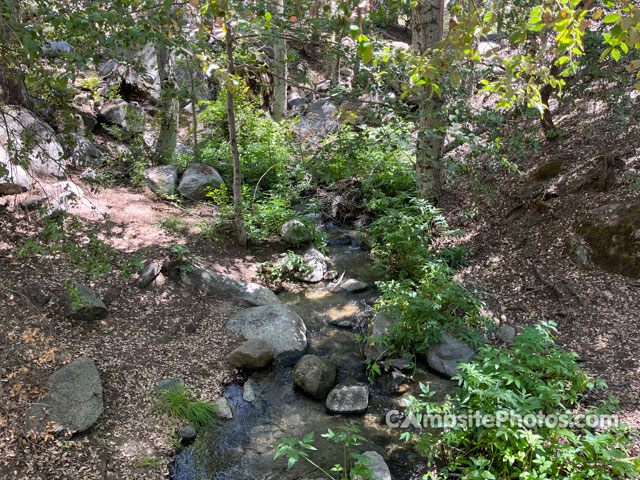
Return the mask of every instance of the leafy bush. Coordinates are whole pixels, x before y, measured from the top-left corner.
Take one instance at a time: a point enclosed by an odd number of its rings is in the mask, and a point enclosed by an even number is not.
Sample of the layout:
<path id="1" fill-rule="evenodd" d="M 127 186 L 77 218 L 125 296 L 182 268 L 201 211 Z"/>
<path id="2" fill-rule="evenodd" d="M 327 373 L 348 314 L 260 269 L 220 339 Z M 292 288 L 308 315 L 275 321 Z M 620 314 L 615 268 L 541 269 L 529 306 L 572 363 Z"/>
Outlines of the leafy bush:
<path id="1" fill-rule="evenodd" d="M 415 438 L 428 456 L 443 466 L 437 478 L 528 479 L 636 479 L 640 473 L 640 460 L 628 458 L 627 448 L 633 444 L 627 426 L 615 426 L 609 429 L 594 429 L 585 427 L 558 425 L 546 422 L 531 427 L 514 422 L 506 421 L 492 425 L 453 428 L 434 434 L 417 435 L 403 434 L 406 439 Z M 435 403 L 410 397 L 410 411 L 419 418 L 428 412 L 455 415 L 481 413 L 494 413 L 501 410 L 512 411 L 521 416 L 542 414 L 547 415 L 597 414 L 612 413 L 607 403 L 597 408 L 584 406 L 580 400 L 597 386 L 605 386 L 587 375 L 576 362 L 576 354 L 566 352 L 554 345 L 553 336 L 555 325 L 550 322 L 534 328 L 530 327 L 517 336 L 509 349 L 501 350 L 490 347 L 481 348 L 474 361 L 461 365 L 461 372 L 456 378 L 461 386 L 453 402 Z M 429 396 L 428 388 L 423 387 L 423 398 Z"/>
<path id="2" fill-rule="evenodd" d="M 368 466 L 369 458 L 352 452 L 352 447 L 361 445 L 366 439 L 360 435 L 360 431 L 356 426 L 344 425 L 336 432 L 330 429 L 321 436 L 335 443 L 343 446 L 343 455 L 342 464 L 339 463 L 327 470 L 310 459 L 308 452 L 318 450 L 311 443 L 313 442 L 314 432 L 307 433 L 302 440 L 283 438 L 275 442 L 276 452 L 274 460 L 282 456 L 288 458 L 288 468 L 292 468 L 299 459 L 303 459 L 309 463 L 321 473 L 331 480 L 345 480 L 357 478 L 364 480 L 373 480 L 373 470 Z"/>
<path id="3" fill-rule="evenodd" d="M 267 113 L 241 95 L 236 95 L 236 117 L 238 137 L 238 146 L 244 183 L 255 187 L 259 183 L 262 190 L 270 190 L 288 177 L 287 168 L 293 162 L 294 154 L 292 136 L 286 125 L 274 122 Z M 228 185 L 232 185 L 233 171 L 233 163 L 228 138 L 228 126 L 225 100 L 222 96 L 218 100 L 205 103 L 206 108 L 201 115 L 202 123 L 209 133 L 201 145 L 201 161 L 210 164 L 218 170 Z"/>
<path id="4" fill-rule="evenodd" d="M 303 257 L 289 250 L 287 253 L 281 255 L 282 259 L 275 263 L 265 262 L 261 263 L 257 275 L 261 279 L 268 285 L 275 286 L 279 286 L 285 281 L 293 279 L 296 273 L 308 273 L 311 269 L 308 265 L 304 263 Z"/>

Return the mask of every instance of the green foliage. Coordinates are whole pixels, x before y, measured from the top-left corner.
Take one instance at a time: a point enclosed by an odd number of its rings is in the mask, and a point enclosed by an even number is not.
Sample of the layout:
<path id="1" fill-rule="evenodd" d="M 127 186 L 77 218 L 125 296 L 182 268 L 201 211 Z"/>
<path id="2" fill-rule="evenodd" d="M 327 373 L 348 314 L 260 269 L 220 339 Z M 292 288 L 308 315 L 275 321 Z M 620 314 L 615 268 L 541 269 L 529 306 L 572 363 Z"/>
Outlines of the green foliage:
<path id="1" fill-rule="evenodd" d="M 304 263 L 303 257 L 291 251 L 289 251 L 281 255 L 282 259 L 275 263 L 265 262 L 261 263 L 258 271 L 257 276 L 268 285 L 273 286 L 278 286 L 288 280 L 292 280 L 296 274 L 309 272 L 312 268 Z"/>
<path id="2" fill-rule="evenodd" d="M 383 126 L 375 127 L 364 125 L 354 127 L 344 123 L 338 131 L 324 140 L 320 149 L 310 158 L 305 159 L 305 168 L 317 183 L 332 184 L 347 178 L 361 178 L 365 192 L 369 195 L 382 196 L 394 196 L 413 190 L 415 186 L 415 176 L 413 166 L 413 148 L 410 136 L 411 125 L 392 116 Z"/>
<path id="3" fill-rule="evenodd" d="M 614 426 L 609 429 L 593 429 L 577 425 L 555 425 L 547 421 L 534 427 L 505 420 L 499 424 L 469 427 L 459 426 L 433 434 L 417 435 L 403 434 L 404 438 L 417 440 L 428 456 L 435 459 L 442 467 L 439 478 L 480 478 L 491 479 L 508 478 L 531 479 L 636 479 L 640 471 L 640 461 L 629 457 L 628 449 L 634 444 L 629 429 L 624 426 Z M 514 339 L 513 345 L 509 349 L 499 350 L 488 346 L 481 349 L 473 361 L 463 365 L 457 379 L 461 387 L 454 400 L 436 404 L 428 401 L 428 389 L 423 388 L 427 401 L 410 397 L 410 411 L 420 419 L 428 411 L 454 415 L 511 411 L 522 417 L 529 415 L 566 415 L 567 420 L 577 413 L 588 415 L 611 413 L 608 402 L 599 407 L 585 407 L 581 401 L 588 392 L 603 384 L 592 379 L 579 367 L 575 354 L 566 352 L 555 346 L 553 340 L 554 324 L 550 322 L 534 328 L 529 327 Z"/>
<path id="4" fill-rule="evenodd" d="M 332 442 L 343 446 L 343 454 L 342 463 L 338 463 L 327 470 L 313 461 L 309 456 L 309 452 L 317 451 L 316 447 L 312 445 L 314 432 L 307 433 L 302 440 L 283 438 L 275 442 L 276 452 L 274 460 L 282 456 L 288 459 L 288 469 L 292 468 L 299 460 L 303 459 L 315 467 L 318 471 L 332 480 L 346 480 L 356 478 L 363 480 L 373 480 L 373 470 L 368 466 L 369 458 L 352 452 L 352 447 L 359 446 L 367 439 L 360 435 L 360 431 L 356 426 L 344 425 L 336 432 L 330 429 L 320 436 Z"/>
<path id="5" fill-rule="evenodd" d="M 181 385 L 174 388 L 159 392 L 159 397 L 155 406 L 162 412 L 167 413 L 178 419 L 184 420 L 195 427 L 203 427 L 209 424 L 216 419 L 216 413 L 215 406 L 208 402 L 200 401 L 193 392 Z"/>
<path id="6" fill-rule="evenodd" d="M 171 215 L 160 219 L 159 224 L 166 232 L 177 235 L 183 235 L 189 232 L 189 226 L 182 216 L 175 215 Z"/>
<path id="7" fill-rule="evenodd" d="M 279 124 L 275 122 L 253 102 L 252 103 L 239 93 L 234 97 L 238 138 L 238 146 L 242 168 L 243 180 L 248 186 L 259 186 L 263 190 L 270 190 L 288 178 L 287 167 L 293 163 L 294 153 L 291 132 L 285 124 Z M 228 185 L 232 185 L 233 173 L 233 165 L 228 138 L 228 128 L 225 99 L 222 95 L 219 100 L 203 103 L 207 106 L 201 117 L 203 124 L 210 132 L 201 145 L 201 161 L 216 167 Z"/>
<path id="8" fill-rule="evenodd" d="M 149 467 L 157 469 L 161 469 L 163 466 L 163 462 L 160 458 L 152 456 L 140 456 L 137 461 L 137 465 L 144 468 Z"/>
<path id="9" fill-rule="evenodd" d="M 132 257 L 127 259 L 123 262 L 122 268 L 121 275 L 123 279 L 129 279 L 133 273 L 140 271 L 144 267 L 143 256 L 140 254 L 136 254 Z"/>

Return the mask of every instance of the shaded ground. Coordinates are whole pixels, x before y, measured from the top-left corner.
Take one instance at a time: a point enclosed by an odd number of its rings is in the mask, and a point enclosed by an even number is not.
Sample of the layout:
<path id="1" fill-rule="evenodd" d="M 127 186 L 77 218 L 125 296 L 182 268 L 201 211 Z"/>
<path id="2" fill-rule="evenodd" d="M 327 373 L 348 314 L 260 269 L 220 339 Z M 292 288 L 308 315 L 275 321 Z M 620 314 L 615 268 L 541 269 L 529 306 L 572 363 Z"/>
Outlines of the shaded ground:
<path id="1" fill-rule="evenodd" d="M 246 280 L 251 280 L 257 259 L 244 251 L 200 240 L 195 243 L 187 234 L 194 224 L 206 216 L 207 211 L 195 209 L 191 214 L 160 202 L 145 190 L 112 188 L 91 196 L 72 211 L 90 220 L 93 230 L 101 225 L 101 211 L 109 213 L 115 235 L 109 242 L 118 250 L 112 262 L 112 272 L 88 284 L 102 296 L 111 311 L 107 319 L 91 324 L 64 318 L 61 301 L 66 280 L 85 281 L 81 272 L 74 271 L 63 258 L 44 259 L 35 257 L 19 260 L 12 249 L 34 234 L 24 214 L 15 212 L 14 201 L 0 211 L 0 436 L 0 478 L 31 479 L 87 479 L 166 478 L 168 462 L 175 450 L 168 436 L 178 427 L 175 422 L 153 410 L 155 385 L 162 379 L 178 376 L 204 400 L 213 400 L 222 393 L 222 386 L 238 378 L 238 374 L 223 358 L 239 340 L 223 332 L 227 316 L 240 307 L 208 297 L 168 280 L 147 290 L 140 290 L 132 279 L 122 279 L 122 265 L 136 250 L 147 259 L 163 260 L 172 245 L 186 242 L 193 253 L 215 269 Z M 88 432 L 74 436 L 72 440 L 51 439 L 44 443 L 29 440 L 22 430 L 27 405 L 38 398 L 48 376 L 63 364 L 83 354 L 95 359 L 103 383 L 105 412 Z M 20 287 L 35 281 L 44 286 L 53 298 L 45 307 L 36 307 L 18 292 Z M 171 215 L 186 218 L 186 237 L 164 232 L 157 222 Z M 140 467 L 146 460 L 153 465 Z"/>
<path id="2" fill-rule="evenodd" d="M 569 260 L 567 245 L 576 224 L 591 209 L 607 204 L 639 202 L 640 190 L 634 188 L 633 179 L 640 179 L 640 155 L 639 128 L 637 120 L 624 127 L 620 126 L 618 113 L 609 110 L 594 97 L 555 113 L 564 136 L 554 141 L 547 141 L 541 136 L 538 122 L 531 122 L 527 127 L 520 118 L 513 128 L 538 132 L 539 151 L 529 146 L 521 159 L 509 158 L 517 164 L 522 174 L 511 172 L 504 168 L 483 167 L 479 175 L 485 183 L 480 190 L 476 182 L 461 178 L 446 190 L 445 208 L 452 223 L 466 232 L 462 242 L 470 248 L 469 265 L 460 276 L 466 286 L 482 291 L 490 316 L 518 326 L 552 320 L 558 324 L 558 344 L 577 353 L 584 368 L 607 383 L 611 394 L 620 398 L 622 420 L 640 428 L 640 331 L 637 326 L 640 309 L 640 281 L 599 270 L 584 271 Z M 591 169 L 605 156 L 615 156 L 621 160 L 616 179 L 608 191 L 598 191 L 594 185 L 581 186 Z M 539 166 L 549 161 L 562 161 L 561 173 L 551 179 L 536 181 L 530 178 Z M 587 401 L 594 401 L 606 395 L 599 393 L 591 396 Z M 555 287 L 562 289 L 567 295 L 559 295 Z"/>

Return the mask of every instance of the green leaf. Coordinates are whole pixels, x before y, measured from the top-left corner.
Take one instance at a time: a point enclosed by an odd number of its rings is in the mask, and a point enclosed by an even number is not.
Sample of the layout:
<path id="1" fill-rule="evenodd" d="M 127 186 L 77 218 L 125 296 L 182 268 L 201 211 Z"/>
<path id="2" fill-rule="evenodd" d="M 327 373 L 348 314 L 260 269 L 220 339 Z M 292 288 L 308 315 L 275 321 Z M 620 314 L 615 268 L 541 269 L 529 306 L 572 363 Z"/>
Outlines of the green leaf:
<path id="1" fill-rule="evenodd" d="M 362 59 L 365 64 L 370 62 L 373 56 L 373 45 L 369 44 L 365 49 L 362 55 Z"/>
<path id="2" fill-rule="evenodd" d="M 266 11 L 268 12 L 265 12 L 265 18 L 267 22 L 271 21 L 272 16 L 270 12 Z"/>
<path id="3" fill-rule="evenodd" d="M 608 14 L 608 15 L 604 17 L 602 21 L 605 23 L 613 23 L 617 22 L 620 17 L 620 15 L 616 13 L 611 13 L 613 14 Z"/>
<path id="4" fill-rule="evenodd" d="M 615 62 L 619 61 L 620 57 L 620 52 L 618 49 L 614 48 L 611 52 L 611 56 L 617 61 Z"/>

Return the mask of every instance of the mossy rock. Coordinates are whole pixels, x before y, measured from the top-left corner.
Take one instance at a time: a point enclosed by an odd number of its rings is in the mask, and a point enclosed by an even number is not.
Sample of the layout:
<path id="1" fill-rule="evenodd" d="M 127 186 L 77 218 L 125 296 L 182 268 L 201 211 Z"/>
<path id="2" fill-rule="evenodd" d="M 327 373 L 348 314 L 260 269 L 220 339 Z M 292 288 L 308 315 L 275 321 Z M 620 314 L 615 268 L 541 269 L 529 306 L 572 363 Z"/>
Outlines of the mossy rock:
<path id="1" fill-rule="evenodd" d="M 563 162 L 559 161 L 550 161 L 552 162 L 547 162 L 539 166 L 537 170 L 532 174 L 532 179 L 536 181 L 542 181 L 549 180 L 558 176 L 561 172 L 564 166 Z"/>
<path id="2" fill-rule="evenodd" d="M 640 203 L 633 204 L 615 204 L 603 206 L 592 211 L 589 216 L 578 225 L 577 230 L 581 237 L 585 240 L 591 251 L 591 257 L 594 264 L 606 271 L 620 274 L 635 278 L 640 278 Z"/>

